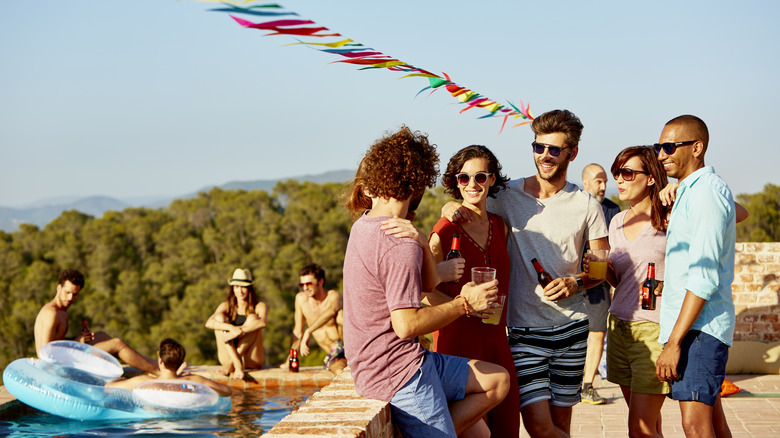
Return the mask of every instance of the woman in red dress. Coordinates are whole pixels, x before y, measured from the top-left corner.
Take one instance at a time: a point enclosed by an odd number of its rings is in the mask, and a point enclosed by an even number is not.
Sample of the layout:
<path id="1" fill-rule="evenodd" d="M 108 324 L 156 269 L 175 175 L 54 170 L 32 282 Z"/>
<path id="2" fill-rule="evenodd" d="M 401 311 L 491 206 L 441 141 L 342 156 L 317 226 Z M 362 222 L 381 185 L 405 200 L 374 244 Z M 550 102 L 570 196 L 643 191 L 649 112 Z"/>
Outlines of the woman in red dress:
<path id="1" fill-rule="evenodd" d="M 508 178 L 501 174 L 501 166 L 492 152 L 484 146 L 473 145 L 462 149 L 451 158 L 442 179 L 444 190 L 454 198 L 463 200 L 462 206 L 470 210 L 472 221 L 455 224 L 443 217 L 437 222 L 429 239 L 429 245 L 437 263 L 442 262 L 451 248 L 453 234 L 458 233 L 460 237 L 460 252 L 465 261 L 465 269 L 457 284 L 440 283 L 436 291 L 426 294 L 424 301 L 434 306 L 450 300 L 457 295 L 463 285 L 471 281 L 471 268 L 485 266 L 495 267 L 500 295 L 508 295 L 510 266 L 506 243 L 508 228 L 501 217 L 487 212 L 486 207 L 487 198 L 505 188 Z M 516 374 L 507 339 L 505 305 L 498 325 L 484 324 L 481 318 L 463 316 L 442 329 L 433 333 L 435 352 L 491 362 L 502 365 L 512 376 Z M 504 401 L 487 414 L 487 424 L 493 437 L 518 437 L 520 428 L 519 397 L 516 379 L 510 379 L 512 386 Z"/>

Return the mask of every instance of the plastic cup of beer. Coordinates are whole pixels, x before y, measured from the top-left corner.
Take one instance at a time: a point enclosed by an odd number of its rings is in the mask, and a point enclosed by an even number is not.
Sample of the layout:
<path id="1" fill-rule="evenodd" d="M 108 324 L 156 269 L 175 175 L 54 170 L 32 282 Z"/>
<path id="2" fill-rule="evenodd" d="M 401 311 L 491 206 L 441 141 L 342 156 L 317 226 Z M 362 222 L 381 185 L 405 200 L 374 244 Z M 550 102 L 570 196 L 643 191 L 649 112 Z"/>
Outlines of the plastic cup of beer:
<path id="1" fill-rule="evenodd" d="M 496 269 L 491 267 L 473 267 L 471 270 L 471 279 L 474 283 L 479 284 L 485 283 L 494 280 L 496 276 Z"/>
<path id="2" fill-rule="evenodd" d="M 504 305 L 506 300 L 506 295 L 497 294 L 497 300 L 490 310 L 494 313 L 487 318 L 482 320 L 483 323 L 488 324 L 495 325 L 499 324 L 503 310 Z"/>
<path id="3" fill-rule="evenodd" d="M 590 255 L 589 260 L 589 277 L 593 279 L 605 279 L 606 275 L 609 255 L 609 250 L 599 249 L 592 249 L 587 251 Z"/>
<path id="4" fill-rule="evenodd" d="M 473 267 L 471 273 L 471 278 L 474 283 L 479 284 L 488 282 L 494 280 L 496 275 L 496 269 L 491 267 Z M 507 296 L 498 295 L 496 303 L 501 307 L 497 307 L 494 303 L 490 310 L 494 313 L 487 318 L 482 320 L 483 323 L 495 325 L 499 323 L 501 315 L 503 311 L 503 307 L 506 297 Z"/>

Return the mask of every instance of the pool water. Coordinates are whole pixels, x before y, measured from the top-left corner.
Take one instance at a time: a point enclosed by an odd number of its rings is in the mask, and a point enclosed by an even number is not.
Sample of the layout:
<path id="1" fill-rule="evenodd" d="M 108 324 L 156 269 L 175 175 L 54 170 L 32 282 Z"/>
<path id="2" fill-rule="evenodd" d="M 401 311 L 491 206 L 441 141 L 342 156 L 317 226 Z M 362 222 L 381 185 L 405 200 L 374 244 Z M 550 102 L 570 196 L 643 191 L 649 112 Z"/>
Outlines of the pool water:
<path id="1" fill-rule="evenodd" d="M 65 437 L 130 436 L 179 437 L 183 435 L 189 437 L 256 437 L 267 432 L 284 417 L 301 404 L 314 392 L 313 388 L 282 390 L 233 390 L 231 411 L 226 413 L 202 415 L 193 417 L 111 421 L 103 422 L 85 422 L 66 419 L 48 414 L 20 403 L 16 406 L 0 413 L 0 437 L 35 437 L 52 436 Z"/>

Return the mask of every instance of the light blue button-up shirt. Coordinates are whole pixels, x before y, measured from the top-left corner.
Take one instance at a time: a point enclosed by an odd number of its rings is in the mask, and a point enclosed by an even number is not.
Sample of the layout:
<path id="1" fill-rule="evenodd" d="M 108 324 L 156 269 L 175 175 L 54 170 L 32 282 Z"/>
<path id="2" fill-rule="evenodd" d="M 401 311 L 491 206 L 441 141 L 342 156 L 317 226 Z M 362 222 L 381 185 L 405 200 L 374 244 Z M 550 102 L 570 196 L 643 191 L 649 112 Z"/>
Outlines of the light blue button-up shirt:
<path id="1" fill-rule="evenodd" d="M 731 191 L 725 182 L 715 173 L 711 166 L 699 169 L 681 181 L 670 218 L 667 234 L 663 299 L 661 306 L 660 331 L 659 342 L 666 344 L 679 315 L 687 290 L 707 301 L 691 330 L 699 330 L 710 335 L 731 347 L 735 323 L 735 312 L 731 289 L 734 273 L 736 227 L 734 201 Z"/>

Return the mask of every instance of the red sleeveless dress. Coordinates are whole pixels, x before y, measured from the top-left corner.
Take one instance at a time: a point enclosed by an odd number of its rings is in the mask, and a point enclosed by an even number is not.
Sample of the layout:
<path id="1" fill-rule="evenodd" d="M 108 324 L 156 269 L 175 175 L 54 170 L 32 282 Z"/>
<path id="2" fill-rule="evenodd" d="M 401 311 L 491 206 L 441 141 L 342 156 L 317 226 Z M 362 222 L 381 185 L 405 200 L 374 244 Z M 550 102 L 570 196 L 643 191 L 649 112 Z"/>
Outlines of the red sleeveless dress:
<path id="1" fill-rule="evenodd" d="M 504 401 L 487 414 L 487 422 L 493 437 L 518 437 L 520 428 L 519 395 L 515 369 L 506 334 L 506 322 L 507 302 L 498 325 L 485 324 L 479 319 L 462 316 L 445 327 L 433 333 L 433 347 L 434 351 L 444 354 L 486 361 L 501 365 L 507 370 L 510 376 L 510 390 Z M 451 223 L 445 218 L 441 218 L 431 231 L 439 236 L 444 254 L 449 251 L 454 233 L 460 234 L 460 250 L 465 262 L 465 271 L 457 285 L 445 283 L 440 284 L 437 289 L 452 297 L 457 296 L 463 285 L 471 281 L 471 267 L 489 266 L 496 268 L 496 277 L 499 281 L 498 285 L 499 293 L 507 295 L 509 286 L 510 266 L 503 218 L 489 213 L 489 235 L 485 249 L 480 247 L 460 225 Z"/>

